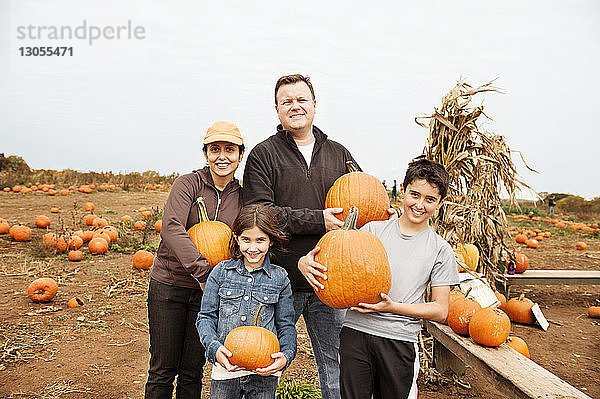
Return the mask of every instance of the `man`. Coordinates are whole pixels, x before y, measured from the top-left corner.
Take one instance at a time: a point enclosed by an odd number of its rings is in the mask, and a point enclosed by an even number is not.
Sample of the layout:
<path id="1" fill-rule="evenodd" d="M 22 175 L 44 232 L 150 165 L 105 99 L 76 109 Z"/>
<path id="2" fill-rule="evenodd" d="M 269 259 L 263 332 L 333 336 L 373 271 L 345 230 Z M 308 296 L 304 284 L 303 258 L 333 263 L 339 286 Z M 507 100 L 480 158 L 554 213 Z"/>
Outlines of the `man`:
<path id="1" fill-rule="evenodd" d="M 343 209 L 331 208 L 323 210 L 326 194 L 336 179 L 347 172 L 346 161 L 352 161 L 358 166 L 348 150 L 338 143 L 331 140 L 313 124 L 316 102 L 312 85 L 308 77 L 296 74 L 280 77 L 275 86 L 275 107 L 280 123 L 276 133 L 256 146 L 249 154 L 243 177 L 243 192 L 244 204 L 262 203 L 271 207 L 291 238 L 287 251 L 276 258 L 275 262 L 287 270 L 292 285 L 296 321 L 303 315 L 311 341 L 318 369 L 321 389 L 323 399 L 335 399 L 340 398 L 338 353 L 339 347 L 339 334 L 346 310 L 332 309 L 321 302 L 297 266 L 299 258 L 313 249 L 321 236 L 326 232 L 340 227 L 343 223 L 334 216 Z"/>
<path id="2" fill-rule="evenodd" d="M 548 208 L 547 215 L 550 216 L 554 217 L 555 198 L 555 195 L 550 195 L 550 197 L 548 199 Z"/>

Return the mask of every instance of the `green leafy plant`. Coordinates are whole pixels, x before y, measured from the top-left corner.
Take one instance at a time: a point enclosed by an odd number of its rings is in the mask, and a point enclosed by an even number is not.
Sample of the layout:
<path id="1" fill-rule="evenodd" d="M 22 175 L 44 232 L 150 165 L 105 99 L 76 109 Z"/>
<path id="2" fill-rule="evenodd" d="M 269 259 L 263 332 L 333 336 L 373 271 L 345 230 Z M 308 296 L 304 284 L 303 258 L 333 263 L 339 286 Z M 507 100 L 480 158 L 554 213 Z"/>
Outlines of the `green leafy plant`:
<path id="1" fill-rule="evenodd" d="M 314 385 L 310 383 L 306 382 L 298 382 L 291 380 L 282 379 L 276 391 L 276 399 L 320 399 L 322 398 L 320 390 Z"/>

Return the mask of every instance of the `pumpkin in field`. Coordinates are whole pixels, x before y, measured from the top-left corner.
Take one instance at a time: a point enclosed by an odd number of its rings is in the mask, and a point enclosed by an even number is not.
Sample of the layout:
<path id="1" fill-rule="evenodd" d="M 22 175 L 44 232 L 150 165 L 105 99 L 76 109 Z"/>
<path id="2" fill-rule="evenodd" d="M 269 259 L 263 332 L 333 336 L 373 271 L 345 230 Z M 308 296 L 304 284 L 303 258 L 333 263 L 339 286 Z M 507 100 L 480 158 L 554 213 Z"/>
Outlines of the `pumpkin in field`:
<path id="1" fill-rule="evenodd" d="M 464 299 L 459 299 L 453 302 L 449 307 L 447 319 L 447 323 L 456 334 L 467 336 L 469 333 L 469 323 L 474 313 L 482 307 L 473 298 L 466 298 Z"/>
<path id="2" fill-rule="evenodd" d="M 588 316 L 592 318 L 595 318 L 600 319 L 600 306 L 590 306 L 588 309 Z"/>
<path id="3" fill-rule="evenodd" d="M 529 239 L 524 243 L 530 248 L 538 248 L 539 242 L 535 239 Z"/>
<path id="4" fill-rule="evenodd" d="M 96 215 L 92 214 L 87 214 L 84 219 L 87 226 L 93 226 L 94 222 L 95 219 L 100 218 Z"/>
<path id="5" fill-rule="evenodd" d="M 162 220 L 157 220 L 154 226 L 155 231 L 159 232 L 160 234 L 162 227 Z"/>
<path id="6" fill-rule="evenodd" d="M 59 213 L 60 211 L 60 209 L 56 207 L 52 207 L 51 209 L 50 207 L 50 212 L 53 213 Z"/>
<path id="7" fill-rule="evenodd" d="M 472 271 L 476 271 L 478 266 L 479 261 L 479 257 L 480 257 L 478 248 L 472 244 L 460 244 L 455 248 L 462 254 L 464 261 L 465 265 Z"/>
<path id="8" fill-rule="evenodd" d="M 132 220 L 131 216 L 127 215 L 124 215 L 123 217 L 122 215 L 121 222 L 126 223 L 130 223 Z"/>
<path id="9" fill-rule="evenodd" d="M 88 248 L 91 254 L 104 254 L 108 251 L 108 247 L 109 247 L 108 243 L 105 238 L 100 237 L 96 237 L 91 240 L 88 244 Z"/>
<path id="10" fill-rule="evenodd" d="M 487 307 L 479 310 L 474 313 L 469 323 L 469 334 L 474 341 L 482 345 L 493 347 L 499 346 L 506 341 L 510 333 L 511 327 L 511 323 L 509 317 L 501 310 L 494 308 Z"/>
<path id="11" fill-rule="evenodd" d="M 67 196 L 69 195 L 69 191 L 67 189 L 64 189 L 60 190 L 59 194 L 62 196 Z"/>
<path id="12" fill-rule="evenodd" d="M 22 225 L 14 225 L 9 229 L 9 233 L 12 238 L 16 241 L 20 242 L 29 241 L 31 240 L 31 230 L 29 227 Z"/>
<path id="13" fill-rule="evenodd" d="M 1 221 L 0 224 L 0 234 L 4 234 L 8 233 L 10 229 L 10 225 L 5 221 Z"/>
<path id="14" fill-rule="evenodd" d="M 92 225 L 96 228 L 101 228 L 107 226 L 108 226 L 108 222 L 106 219 L 98 217 L 94 219 Z"/>
<path id="15" fill-rule="evenodd" d="M 527 235 L 523 234 L 519 234 L 515 236 L 515 241 L 518 243 L 522 243 L 524 244 L 528 239 Z"/>
<path id="16" fill-rule="evenodd" d="M 373 234 L 366 231 L 356 230 L 356 222 L 359 212 L 357 208 L 353 207 L 341 229 L 331 231 L 325 234 L 318 242 L 316 246 L 320 247 L 320 251 L 315 255 L 315 261 L 327 268 L 327 279 L 316 278 L 325 287 L 315 292 L 320 300 L 327 305 L 333 308 L 343 309 L 363 303 L 376 303 L 381 300 L 380 293 L 388 293 L 391 286 L 391 273 L 386 251 L 380 240 Z"/>
<path id="17" fill-rule="evenodd" d="M 371 175 L 359 171 L 350 160 L 346 163 L 350 172 L 338 178 L 329 190 L 325 200 L 325 208 L 343 208 L 343 212 L 334 215 L 339 219 L 343 221 L 347 219 L 350 209 L 355 205 L 359 210 L 359 216 L 356 224 L 358 228 L 370 221 L 383 220 L 387 220 L 389 215 L 387 211 L 390 206 L 390 202 L 386 190 L 378 179 Z"/>
<path id="18" fill-rule="evenodd" d="M 509 336 L 506 341 L 505 343 L 512 348 L 524 356 L 530 359 L 530 355 L 528 347 L 524 340 L 518 337 L 514 336 Z"/>
<path id="19" fill-rule="evenodd" d="M 154 259 L 153 254 L 147 251 L 143 250 L 139 250 L 134 254 L 133 259 L 133 267 L 140 269 L 149 269 L 153 265 Z"/>
<path id="20" fill-rule="evenodd" d="M 147 219 L 151 218 L 152 214 L 152 212 L 150 211 L 143 211 L 140 213 L 143 219 Z"/>
<path id="21" fill-rule="evenodd" d="M 84 242 L 82 237 L 74 234 L 69 238 L 68 245 L 69 249 L 72 249 L 77 250 L 82 247 Z"/>
<path id="22" fill-rule="evenodd" d="M 211 221 L 208 216 L 202 196 L 197 199 L 199 211 L 199 222 L 192 226 L 188 231 L 188 233 L 197 249 L 207 260 L 211 267 L 215 266 L 220 262 L 229 258 L 229 245 L 232 235 L 231 230 L 227 224 L 219 221 Z"/>
<path id="23" fill-rule="evenodd" d="M 72 250 L 68 252 L 68 257 L 70 261 L 81 261 L 83 258 L 83 252 L 80 250 Z"/>
<path id="24" fill-rule="evenodd" d="M 51 221 L 50 220 L 47 216 L 43 215 L 40 215 L 36 217 L 35 222 L 36 226 L 44 228 L 50 226 Z"/>
<path id="25" fill-rule="evenodd" d="M 108 234 L 110 239 L 110 243 L 113 243 L 119 240 L 119 235 L 118 230 L 114 227 L 109 225 L 102 228 L 101 229 L 102 232 L 104 232 Z"/>
<path id="26" fill-rule="evenodd" d="M 532 311 L 534 304 L 530 299 L 526 298 L 523 293 L 517 298 L 513 298 L 508 301 L 506 307 L 506 312 L 511 320 L 519 323 L 528 324 L 535 324 L 535 318 Z"/>
<path id="27" fill-rule="evenodd" d="M 584 242 L 578 242 L 575 244 L 576 250 L 587 250 L 587 244 Z"/>
<path id="28" fill-rule="evenodd" d="M 142 231 L 146 229 L 146 222 L 144 221 L 136 221 L 134 225 L 134 229 L 137 230 Z M 193 226 L 192 227 L 193 229 Z M 189 234 L 189 231 L 188 232 Z"/>
<path id="29" fill-rule="evenodd" d="M 515 273 L 519 273 L 519 274 L 524 272 L 528 269 L 529 263 L 528 257 L 522 254 L 518 253 L 515 254 L 516 262 Z"/>
<path id="30" fill-rule="evenodd" d="M 272 364 L 274 360 L 271 355 L 280 351 L 280 346 L 276 335 L 272 332 L 260 326 L 260 315 L 263 305 L 259 304 L 251 326 L 241 326 L 230 331 L 225 340 L 224 345 L 232 354 L 228 361 L 233 365 L 237 365 L 249 370 L 253 370 L 266 367 Z"/>
<path id="31" fill-rule="evenodd" d="M 31 283 L 28 288 L 28 295 L 30 299 L 36 302 L 46 302 L 51 300 L 56 294 L 58 290 L 58 286 L 55 280 L 48 278 L 38 278 Z"/>
<path id="32" fill-rule="evenodd" d="M 94 232 L 89 230 L 84 231 L 80 230 L 77 231 L 72 234 L 78 236 L 83 240 L 84 244 L 85 243 L 89 242 L 93 237 Z"/>
<path id="33" fill-rule="evenodd" d="M 70 308 L 72 308 L 79 307 L 84 305 L 84 302 L 78 297 L 74 297 L 67 302 L 67 306 Z"/>
<path id="34" fill-rule="evenodd" d="M 91 202 L 86 202 L 84 206 L 85 211 L 94 211 L 95 209 L 95 205 Z"/>

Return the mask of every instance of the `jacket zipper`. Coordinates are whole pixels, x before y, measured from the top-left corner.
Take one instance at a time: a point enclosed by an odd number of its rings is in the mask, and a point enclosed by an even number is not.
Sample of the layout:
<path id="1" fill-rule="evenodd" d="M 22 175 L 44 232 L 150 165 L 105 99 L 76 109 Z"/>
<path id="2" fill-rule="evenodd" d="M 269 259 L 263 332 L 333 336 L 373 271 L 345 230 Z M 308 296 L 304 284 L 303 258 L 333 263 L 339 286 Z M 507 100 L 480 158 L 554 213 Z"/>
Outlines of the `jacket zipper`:
<path id="1" fill-rule="evenodd" d="M 217 221 L 218 212 L 220 207 L 221 201 L 221 197 L 218 190 L 214 187 L 212 187 L 215 191 L 217 195 L 217 204 L 215 214 L 214 221 Z"/>

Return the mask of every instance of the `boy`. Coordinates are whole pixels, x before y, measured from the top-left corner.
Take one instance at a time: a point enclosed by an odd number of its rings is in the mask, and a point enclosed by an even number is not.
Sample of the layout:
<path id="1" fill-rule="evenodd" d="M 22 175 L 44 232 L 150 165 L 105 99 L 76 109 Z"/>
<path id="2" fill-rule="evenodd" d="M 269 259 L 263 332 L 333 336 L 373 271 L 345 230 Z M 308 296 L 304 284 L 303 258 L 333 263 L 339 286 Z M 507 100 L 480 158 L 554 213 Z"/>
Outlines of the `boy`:
<path id="1" fill-rule="evenodd" d="M 429 227 L 428 220 L 444 201 L 448 189 L 449 175 L 442 165 L 425 159 L 419 159 L 409 164 L 400 192 L 404 194 L 402 217 L 395 219 L 368 223 L 360 229 L 373 233 L 381 240 L 387 252 L 392 274 L 392 284 L 388 295 L 381 293 L 381 302 L 374 304 L 360 304 L 347 312 L 340 336 L 341 397 L 345 399 L 372 398 L 417 398 L 417 379 L 419 363 L 417 342 L 423 319 L 443 322 L 447 317 L 450 287 L 459 283 L 455 257 L 451 246 Z M 425 289 L 431 283 L 431 302 L 424 302 Z"/>

